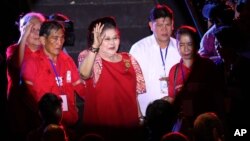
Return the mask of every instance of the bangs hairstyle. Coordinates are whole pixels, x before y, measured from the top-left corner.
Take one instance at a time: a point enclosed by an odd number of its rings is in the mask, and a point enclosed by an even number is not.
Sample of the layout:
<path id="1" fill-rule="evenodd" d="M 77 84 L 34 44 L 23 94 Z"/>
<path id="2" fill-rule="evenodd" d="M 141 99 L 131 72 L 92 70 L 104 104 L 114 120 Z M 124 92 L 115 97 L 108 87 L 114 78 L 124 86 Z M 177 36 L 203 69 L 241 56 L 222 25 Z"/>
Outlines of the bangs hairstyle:
<path id="1" fill-rule="evenodd" d="M 186 35 L 190 36 L 193 41 L 194 46 L 197 51 L 199 48 L 200 37 L 199 36 L 196 29 L 194 27 L 186 25 L 182 25 L 184 26 L 179 27 L 177 30 L 175 35 L 177 40 L 179 41 L 180 40 L 180 36 L 182 35 Z"/>
<path id="2" fill-rule="evenodd" d="M 48 20 L 46 21 L 42 24 L 40 29 L 39 36 L 49 36 L 52 30 L 54 30 L 58 31 L 59 29 L 63 29 L 65 32 L 64 26 L 62 24 L 55 20 Z"/>
<path id="3" fill-rule="evenodd" d="M 91 23 L 88 28 L 88 36 L 87 34 L 88 42 L 88 47 L 91 47 L 92 43 L 93 45 L 94 37 L 93 30 L 96 25 L 96 24 L 101 23 L 103 25 L 104 25 L 102 32 L 106 30 L 107 29 L 116 29 L 120 37 L 120 35 L 119 30 L 116 23 L 115 18 L 111 16 L 106 16 L 108 17 L 103 17 L 95 20 L 91 22 Z"/>
<path id="4" fill-rule="evenodd" d="M 163 5 L 157 4 L 150 12 L 149 21 L 155 21 L 156 19 L 168 17 L 172 20 L 173 20 L 173 12 L 171 8 L 170 9 L 167 5 L 161 4 Z"/>

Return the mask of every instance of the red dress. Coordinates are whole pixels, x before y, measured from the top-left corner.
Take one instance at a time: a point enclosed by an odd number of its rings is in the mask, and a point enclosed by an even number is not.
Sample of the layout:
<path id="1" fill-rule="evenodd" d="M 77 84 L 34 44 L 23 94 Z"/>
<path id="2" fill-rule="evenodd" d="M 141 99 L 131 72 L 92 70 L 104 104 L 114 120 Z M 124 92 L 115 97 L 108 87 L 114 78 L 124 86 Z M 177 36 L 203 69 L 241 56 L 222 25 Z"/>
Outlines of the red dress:
<path id="1" fill-rule="evenodd" d="M 86 94 L 85 100 L 84 119 L 84 123 L 89 126 L 96 126 L 119 127 L 126 127 L 137 126 L 139 122 L 138 116 L 137 99 L 137 95 L 136 86 L 137 86 L 135 70 L 131 63 L 130 57 L 126 54 L 122 54 L 122 61 L 114 63 L 106 61 L 102 59 L 102 71 L 96 84 L 94 85 L 93 77 L 86 81 L 88 89 L 87 96 Z"/>

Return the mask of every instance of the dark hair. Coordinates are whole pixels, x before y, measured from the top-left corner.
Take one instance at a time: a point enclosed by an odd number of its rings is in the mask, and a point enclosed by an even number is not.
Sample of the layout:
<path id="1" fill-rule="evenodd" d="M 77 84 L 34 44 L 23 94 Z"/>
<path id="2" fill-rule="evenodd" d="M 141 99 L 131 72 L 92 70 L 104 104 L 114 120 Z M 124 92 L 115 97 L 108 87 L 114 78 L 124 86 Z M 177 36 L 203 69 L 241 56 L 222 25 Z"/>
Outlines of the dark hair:
<path id="1" fill-rule="evenodd" d="M 161 141 L 189 141 L 188 137 L 185 135 L 179 132 L 168 132 L 170 133 L 166 133 L 161 139 Z"/>
<path id="2" fill-rule="evenodd" d="M 51 30 L 53 29 L 57 31 L 60 29 L 63 29 L 65 32 L 64 26 L 62 24 L 55 20 L 46 20 L 41 26 L 39 34 L 39 36 L 49 36 L 51 34 Z"/>
<path id="3" fill-rule="evenodd" d="M 65 129 L 64 130 L 63 126 L 61 126 L 54 124 L 50 124 L 44 129 L 41 139 L 41 141 L 68 141 L 68 140 Z"/>
<path id="4" fill-rule="evenodd" d="M 219 24 L 231 24 L 233 23 L 234 15 L 235 12 L 234 11 L 230 6 L 223 4 L 218 4 L 214 6 L 213 6 L 210 11 L 208 15 L 209 18 L 212 23 Z"/>
<path id="5" fill-rule="evenodd" d="M 172 9 L 167 6 L 168 5 L 162 4 L 157 4 L 150 12 L 149 21 L 155 21 L 156 19 L 168 17 L 173 20 L 173 13 Z"/>
<path id="6" fill-rule="evenodd" d="M 51 20 L 55 20 L 59 22 L 64 26 L 65 30 L 65 39 L 64 46 L 74 46 L 75 38 L 74 28 L 74 24 L 72 20 L 70 20 L 67 16 L 60 13 L 54 13 L 50 15 L 49 15 L 48 19 Z"/>
<path id="7" fill-rule="evenodd" d="M 52 93 L 45 93 L 42 97 L 38 103 L 38 105 L 39 111 L 44 121 L 45 120 L 47 122 L 53 123 L 57 123 L 58 121 L 57 116 L 56 118 L 55 113 L 57 109 L 62 107 L 62 99 L 56 95 Z"/>
<path id="8" fill-rule="evenodd" d="M 146 114 L 145 118 L 146 126 L 147 124 L 150 128 L 154 130 L 171 131 L 174 124 L 178 116 L 178 110 L 172 104 L 167 101 L 162 99 L 158 99 L 149 104 L 146 109 Z"/>
<path id="9" fill-rule="evenodd" d="M 222 139 L 224 135 L 224 128 L 223 124 L 221 120 L 216 114 L 217 113 L 211 112 L 206 112 L 197 116 L 194 122 L 194 130 L 193 128 L 194 140 L 197 141 L 212 141 L 214 137 L 213 135 L 214 129 L 215 127 L 218 134 Z"/>
<path id="10" fill-rule="evenodd" d="M 245 39 L 241 34 L 235 27 L 231 26 L 222 26 L 218 28 L 217 27 L 215 31 L 214 30 L 214 34 L 216 38 L 220 44 L 223 48 L 230 48 L 234 50 L 235 51 L 240 51 L 244 50 L 245 46 Z"/>
<path id="11" fill-rule="evenodd" d="M 91 46 L 93 43 L 94 38 L 94 34 L 92 33 L 94 28 L 96 25 L 96 24 L 100 23 L 104 25 L 103 30 L 104 32 L 107 29 L 117 29 L 115 30 L 119 31 L 117 26 L 116 23 L 115 18 L 111 16 L 109 16 L 105 17 L 99 18 L 91 22 L 91 23 L 88 28 L 88 47 L 92 47 Z"/>
<path id="12" fill-rule="evenodd" d="M 195 49 L 198 50 L 199 48 L 200 39 L 199 35 L 197 31 L 194 27 L 186 25 L 182 25 L 184 26 L 179 27 L 176 32 L 176 40 L 180 40 L 180 36 L 183 35 L 188 35 L 192 38 Z"/>

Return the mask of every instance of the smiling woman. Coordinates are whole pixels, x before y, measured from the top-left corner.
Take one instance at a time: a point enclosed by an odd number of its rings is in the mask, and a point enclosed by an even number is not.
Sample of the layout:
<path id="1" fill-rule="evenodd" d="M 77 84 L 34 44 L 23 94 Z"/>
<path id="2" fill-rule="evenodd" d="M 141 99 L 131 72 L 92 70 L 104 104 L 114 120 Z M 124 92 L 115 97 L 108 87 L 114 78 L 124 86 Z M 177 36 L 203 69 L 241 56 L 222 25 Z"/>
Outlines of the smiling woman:
<path id="1" fill-rule="evenodd" d="M 89 127 L 88 129 L 99 127 L 106 130 L 100 130 L 96 132 L 112 133 L 110 129 L 116 133 L 122 133 L 121 129 L 128 129 L 132 134 L 131 129 L 139 128 L 139 117 L 141 117 L 141 112 L 137 100 L 137 96 L 145 91 L 145 85 L 141 70 L 135 59 L 129 54 L 124 52 L 120 53 L 117 53 L 120 43 L 120 33 L 117 26 L 116 27 L 115 19 L 111 17 L 102 17 L 92 22 L 89 27 L 89 43 L 90 49 L 84 50 L 79 54 L 79 70 L 83 80 L 86 82 L 88 92 L 85 98 L 84 120 L 85 127 Z"/>

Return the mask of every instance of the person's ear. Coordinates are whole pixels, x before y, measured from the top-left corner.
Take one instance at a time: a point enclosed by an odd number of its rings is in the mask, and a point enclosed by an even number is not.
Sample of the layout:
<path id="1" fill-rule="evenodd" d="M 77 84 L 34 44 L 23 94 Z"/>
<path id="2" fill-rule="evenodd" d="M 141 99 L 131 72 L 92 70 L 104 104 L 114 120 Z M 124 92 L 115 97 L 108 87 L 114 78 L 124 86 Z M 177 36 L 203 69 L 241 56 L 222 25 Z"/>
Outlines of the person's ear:
<path id="1" fill-rule="evenodd" d="M 43 36 L 40 36 L 39 38 L 42 45 L 44 46 L 45 45 L 45 41 L 46 39 L 45 38 L 47 37 Z"/>
<path id="2" fill-rule="evenodd" d="M 153 22 L 151 21 L 150 20 L 148 24 L 150 29 L 153 33 Z"/>

